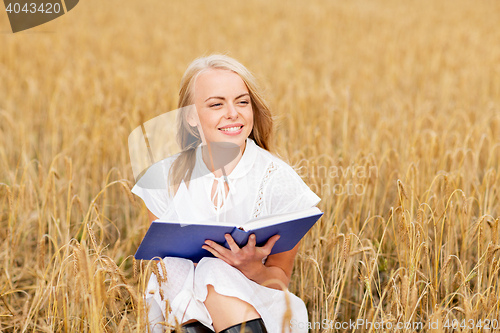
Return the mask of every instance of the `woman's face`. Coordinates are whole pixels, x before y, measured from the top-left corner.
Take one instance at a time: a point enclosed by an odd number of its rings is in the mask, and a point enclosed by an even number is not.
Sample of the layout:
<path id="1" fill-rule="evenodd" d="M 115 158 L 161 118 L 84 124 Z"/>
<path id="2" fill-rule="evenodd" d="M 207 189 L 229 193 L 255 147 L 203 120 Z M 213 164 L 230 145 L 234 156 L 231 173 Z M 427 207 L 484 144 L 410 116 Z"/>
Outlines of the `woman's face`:
<path id="1" fill-rule="evenodd" d="M 209 142 L 227 142 L 237 144 L 243 151 L 245 143 L 253 128 L 253 113 L 249 93 L 245 84 L 239 75 L 229 70 L 217 69 L 208 69 L 200 74 L 197 79 L 194 86 L 194 101 L 205 140 Z"/>

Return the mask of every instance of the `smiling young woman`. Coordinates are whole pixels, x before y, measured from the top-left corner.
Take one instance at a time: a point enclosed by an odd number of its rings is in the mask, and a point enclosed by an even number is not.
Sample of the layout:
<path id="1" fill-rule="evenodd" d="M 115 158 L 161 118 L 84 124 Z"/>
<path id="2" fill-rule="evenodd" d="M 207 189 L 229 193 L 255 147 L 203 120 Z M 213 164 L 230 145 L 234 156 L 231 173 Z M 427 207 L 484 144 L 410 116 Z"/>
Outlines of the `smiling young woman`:
<path id="1" fill-rule="evenodd" d="M 250 100 L 250 95 L 245 84 L 239 75 L 229 70 L 219 69 L 208 69 L 200 74 L 196 80 L 194 92 L 194 102 L 206 141 L 211 142 L 232 142 L 244 149 L 245 142 L 252 132 L 253 126 L 253 112 Z M 190 123 L 193 126 L 197 124 Z"/>
<path id="2" fill-rule="evenodd" d="M 198 117 L 191 117 L 188 121 L 191 126 L 200 126 L 199 132 L 204 134 L 202 141 L 207 144 L 202 148 L 203 161 L 210 167 L 214 157 L 209 149 L 211 144 L 218 142 L 232 143 L 239 148 L 239 153 L 230 161 L 224 165 L 224 171 L 229 175 L 243 155 L 246 145 L 246 140 L 250 135 L 253 129 L 253 112 L 249 93 L 245 84 L 238 74 L 229 70 L 215 68 L 203 71 L 197 78 L 195 84 L 193 98 Z M 212 168 L 212 171 L 216 177 L 222 177 L 222 169 Z M 216 190 L 215 182 L 212 191 L 212 197 Z M 226 191 L 228 186 L 226 182 Z"/>
<path id="3" fill-rule="evenodd" d="M 148 209 L 150 221 L 154 220 L 219 222 L 221 218 L 229 225 L 240 225 L 253 218 L 290 212 L 315 206 L 321 200 L 307 186 L 290 166 L 270 152 L 272 132 L 272 116 L 251 73 L 236 60 L 220 54 L 197 59 L 188 67 L 181 82 L 177 139 L 182 149 L 181 153 L 160 161 L 168 173 L 167 190 L 144 189 L 137 185 L 131 190 L 144 200 Z M 307 322 L 308 318 L 304 302 L 287 290 L 292 275 L 294 259 L 299 245 L 287 252 L 269 255 L 279 236 L 275 234 L 263 247 L 257 247 L 255 238 L 251 236 L 247 245 L 240 249 L 229 235 L 226 239 L 230 250 L 208 239 L 203 247 L 214 256 L 205 257 L 197 264 L 184 258 L 165 257 L 157 275 L 152 275 L 146 293 L 146 299 L 149 306 L 149 321 L 153 332 L 162 332 L 165 319 L 172 325 L 177 321 L 183 324 L 183 332 L 202 332 L 237 333 L 244 326 L 247 332 L 281 332 L 285 324 L 283 320 L 288 307 L 295 322 Z M 294 327 L 291 332 L 307 332 Z M 143 177 L 153 175 L 148 170 Z"/>

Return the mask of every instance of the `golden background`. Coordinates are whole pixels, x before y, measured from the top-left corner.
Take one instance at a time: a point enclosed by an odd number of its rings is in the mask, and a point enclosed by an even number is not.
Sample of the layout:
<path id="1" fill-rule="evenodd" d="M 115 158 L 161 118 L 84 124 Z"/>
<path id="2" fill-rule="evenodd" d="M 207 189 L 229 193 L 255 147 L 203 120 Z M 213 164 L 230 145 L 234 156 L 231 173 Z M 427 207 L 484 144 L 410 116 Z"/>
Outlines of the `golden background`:
<path id="1" fill-rule="evenodd" d="M 363 320 L 374 322 L 421 322 L 425 325 L 439 320 L 441 329 L 452 321 L 500 319 L 499 289 L 500 93 L 500 1 L 437 0 L 407 1 L 384 0 L 320 1 L 101 1 L 85 0 L 59 19 L 13 35 L 5 12 L 0 18 L 0 332 L 138 332 L 144 329 L 141 294 L 152 268 L 131 259 L 149 224 L 143 202 L 129 192 L 134 182 L 128 154 L 127 137 L 140 123 L 176 108 L 180 79 L 188 64 L 198 56 L 224 52 L 246 65 L 264 86 L 276 123 L 276 153 L 296 167 L 306 183 L 320 195 L 324 217 L 307 235 L 297 256 L 290 290 L 303 299 L 309 310 L 309 322 Z M 349 184 L 359 192 L 348 192 Z"/>

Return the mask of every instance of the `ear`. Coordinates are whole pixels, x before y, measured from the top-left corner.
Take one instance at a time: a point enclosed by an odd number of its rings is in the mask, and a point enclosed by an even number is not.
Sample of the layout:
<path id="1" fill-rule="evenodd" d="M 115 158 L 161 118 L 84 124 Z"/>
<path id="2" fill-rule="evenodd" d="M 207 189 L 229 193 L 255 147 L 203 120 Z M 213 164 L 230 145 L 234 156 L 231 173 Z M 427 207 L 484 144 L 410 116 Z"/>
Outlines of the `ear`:
<path id="1" fill-rule="evenodd" d="M 199 123 L 199 119 L 198 114 L 194 103 L 183 108 L 183 111 L 185 119 L 191 127 L 196 127 Z"/>
<path id="2" fill-rule="evenodd" d="M 188 123 L 191 127 L 196 127 L 198 124 L 197 120 L 193 114 L 192 113 L 186 117 L 186 119 Z"/>

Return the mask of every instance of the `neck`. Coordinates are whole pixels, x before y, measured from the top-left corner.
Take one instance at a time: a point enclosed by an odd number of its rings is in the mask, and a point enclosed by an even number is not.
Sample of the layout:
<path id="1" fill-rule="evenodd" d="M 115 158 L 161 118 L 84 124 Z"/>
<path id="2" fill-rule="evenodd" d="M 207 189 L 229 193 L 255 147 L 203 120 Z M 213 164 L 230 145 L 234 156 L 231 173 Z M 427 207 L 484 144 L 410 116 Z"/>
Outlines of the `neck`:
<path id="1" fill-rule="evenodd" d="M 233 170 L 241 159 L 246 148 L 246 139 L 242 146 L 238 147 L 237 154 L 235 149 L 220 149 L 220 147 L 213 144 L 207 143 L 207 145 L 202 147 L 202 158 L 205 164 L 209 170 L 213 173 L 216 178 L 229 175 Z M 237 155 L 234 157 L 232 156 Z"/>

